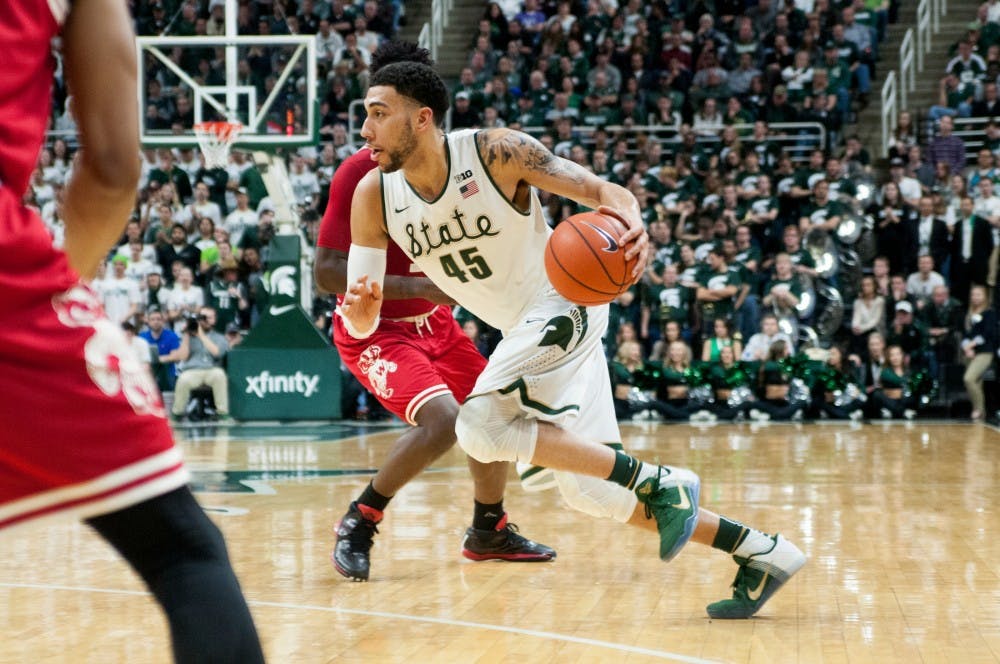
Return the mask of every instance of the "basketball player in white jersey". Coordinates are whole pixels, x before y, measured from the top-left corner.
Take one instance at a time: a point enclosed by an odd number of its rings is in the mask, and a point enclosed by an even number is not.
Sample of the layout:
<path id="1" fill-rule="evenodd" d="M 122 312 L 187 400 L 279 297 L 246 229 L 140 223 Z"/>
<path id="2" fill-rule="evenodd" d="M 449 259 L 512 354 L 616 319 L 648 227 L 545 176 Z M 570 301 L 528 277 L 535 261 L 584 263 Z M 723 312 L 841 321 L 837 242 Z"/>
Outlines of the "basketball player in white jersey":
<path id="1" fill-rule="evenodd" d="M 365 101 L 368 117 L 361 132 L 379 168 L 368 173 L 356 188 L 352 206 L 352 243 L 348 259 L 348 291 L 338 312 L 350 335 L 365 338 L 378 326 L 387 245 L 390 237 L 439 288 L 485 322 L 500 329 L 504 335 L 459 413 L 455 431 L 462 448 L 481 462 L 516 461 L 550 469 L 565 500 L 578 510 L 659 531 L 661 559 L 671 560 L 690 539 L 732 553 L 739 566 L 732 598 L 710 604 L 708 614 L 722 619 L 752 616 L 805 562 L 805 556 L 783 536 L 768 535 L 698 507 L 700 480 L 691 470 L 647 464 L 622 452 L 601 340 L 607 324 L 608 306 L 580 307 L 554 292 L 543 271 L 543 252 L 549 235 L 534 186 L 619 218 L 629 228 L 621 241 L 630 247 L 626 255 L 637 257 L 636 280 L 649 248 L 636 199 L 626 189 L 604 181 L 574 163 L 555 157 L 532 137 L 511 130 L 461 131 L 445 136 L 440 127 L 449 102 L 446 87 L 430 66 L 397 62 L 374 74 Z"/>

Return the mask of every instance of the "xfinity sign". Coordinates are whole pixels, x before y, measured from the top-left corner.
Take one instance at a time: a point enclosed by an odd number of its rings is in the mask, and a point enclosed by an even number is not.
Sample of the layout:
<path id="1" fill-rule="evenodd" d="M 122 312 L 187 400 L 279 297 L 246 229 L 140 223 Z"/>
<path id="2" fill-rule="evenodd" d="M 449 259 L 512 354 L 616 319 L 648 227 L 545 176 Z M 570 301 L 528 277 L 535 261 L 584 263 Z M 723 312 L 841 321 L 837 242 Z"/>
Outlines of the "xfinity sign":
<path id="1" fill-rule="evenodd" d="M 308 398 L 317 392 L 320 380 L 320 376 L 316 374 L 307 374 L 297 370 L 294 374 L 274 375 L 265 370 L 255 375 L 245 376 L 246 386 L 245 393 L 254 395 L 263 400 L 266 395 L 273 394 L 293 395 L 298 394 Z"/>

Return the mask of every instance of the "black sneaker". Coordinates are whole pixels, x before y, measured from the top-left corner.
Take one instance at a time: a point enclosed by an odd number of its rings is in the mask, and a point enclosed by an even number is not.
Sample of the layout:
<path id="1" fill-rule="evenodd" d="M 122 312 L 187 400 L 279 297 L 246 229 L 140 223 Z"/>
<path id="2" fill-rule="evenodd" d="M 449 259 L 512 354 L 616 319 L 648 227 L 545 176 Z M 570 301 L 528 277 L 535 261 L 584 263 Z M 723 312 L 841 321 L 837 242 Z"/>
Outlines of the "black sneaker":
<path id="1" fill-rule="evenodd" d="M 521 536 L 516 525 L 509 522 L 505 513 L 495 530 L 467 529 L 463 545 L 462 556 L 475 561 L 498 560 L 517 562 L 542 562 L 552 560 L 557 556 L 555 550 Z"/>
<path id="2" fill-rule="evenodd" d="M 373 543 L 374 534 L 378 533 L 377 524 L 382 519 L 382 512 L 356 502 L 352 502 L 348 511 L 335 527 L 337 539 L 335 547 L 331 555 L 331 559 L 336 570 L 344 576 L 357 581 L 368 581 L 370 565 L 369 553 Z"/>

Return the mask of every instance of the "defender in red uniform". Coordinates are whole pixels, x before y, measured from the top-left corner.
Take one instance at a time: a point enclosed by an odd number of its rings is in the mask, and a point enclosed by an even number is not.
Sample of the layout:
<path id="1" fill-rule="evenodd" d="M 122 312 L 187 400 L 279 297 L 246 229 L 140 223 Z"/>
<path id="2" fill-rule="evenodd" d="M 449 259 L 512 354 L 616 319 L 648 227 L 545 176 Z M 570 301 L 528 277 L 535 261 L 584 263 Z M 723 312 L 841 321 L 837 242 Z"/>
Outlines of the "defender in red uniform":
<path id="1" fill-rule="evenodd" d="M 486 361 L 462 331 L 452 315 L 447 297 L 416 269 L 400 248 L 391 244 L 388 249 L 383 316 L 376 332 L 362 341 L 348 334 L 339 315 L 334 318 L 334 341 L 346 368 L 390 411 L 414 426 L 398 439 L 385 463 L 337 525 L 337 542 L 331 558 L 338 573 L 355 580 L 368 580 L 370 567 L 369 554 L 376 528 L 389 501 L 405 484 L 456 443 L 454 425 L 459 403 L 467 397 Z M 483 464 L 468 458 L 475 485 L 474 519 L 463 544 L 463 555 L 474 560 L 546 561 L 555 557 L 555 550 L 522 537 L 508 520 L 502 504 L 508 469 L 507 463 Z M 331 293 L 345 292 L 348 254 L 351 243 L 350 216 L 352 194 L 359 180 L 376 165 L 365 148 L 341 163 L 331 181 L 329 201 L 318 236 L 315 275 L 317 285 Z M 404 60 L 431 64 L 429 52 L 406 42 L 387 42 L 373 54 L 372 73 L 383 65 Z"/>
<path id="2" fill-rule="evenodd" d="M 120 235 L 134 206 L 139 171 L 138 116 L 122 101 L 136 98 L 134 35 L 123 0 L 73 0 L 72 7 L 64 0 L 6 0 L 0 8 L 0 396 L 0 531 L 45 517 L 67 515 L 82 517 L 116 548 L 140 574 L 168 616 L 176 659 L 187 662 L 263 662 L 252 620 L 227 557 L 221 535 L 198 506 L 186 485 L 188 477 L 164 416 L 163 407 L 148 369 L 134 355 L 120 328 L 107 319 L 93 292 L 78 277 L 92 275 Z M 63 48 L 66 79 L 73 96 L 81 146 L 65 196 L 65 252 L 55 249 L 40 217 L 20 203 L 43 141 L 48 118 L 54 63 L 50 44 L 64 20 Z"/>

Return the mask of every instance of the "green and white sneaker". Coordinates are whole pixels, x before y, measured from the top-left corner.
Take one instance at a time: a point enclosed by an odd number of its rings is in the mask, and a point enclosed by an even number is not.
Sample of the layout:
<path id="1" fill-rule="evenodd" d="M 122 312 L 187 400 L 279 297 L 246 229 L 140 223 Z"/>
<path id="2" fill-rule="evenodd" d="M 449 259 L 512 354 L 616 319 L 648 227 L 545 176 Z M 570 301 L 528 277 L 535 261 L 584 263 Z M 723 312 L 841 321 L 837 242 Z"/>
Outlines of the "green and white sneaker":
<path id="1" fill-rule="evenodd" d="M 755 615 L 768 599 L 794 575 L 806 563 L 806 557 L 796 546 L 779 534 L 771 536 L 774 545 L 767 551 L 751 555 L 747 558 L 732 556 L 739 566 L 733 585 L 733 598 L 716 602 L 707 606 L 708 615 L 712 618 L 729 619 L 744 619 Z"/>
<path id="2" fill-rule="evenodd" d="M 649 477 L 638 485 L 635 490 L 638 500 L 645 505 L 646 516 L 655 518 L 660 536 L 660 556 L 662 560 L 668 561 L 675 557 L 693 534 L 698 521 L 698 500 L 700 488 L 700 479 L 695 473 L 687 469 L 661 466 L 656 477 Z"/>

